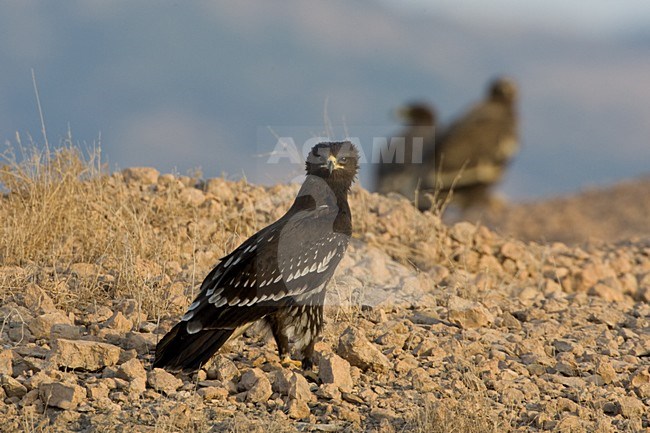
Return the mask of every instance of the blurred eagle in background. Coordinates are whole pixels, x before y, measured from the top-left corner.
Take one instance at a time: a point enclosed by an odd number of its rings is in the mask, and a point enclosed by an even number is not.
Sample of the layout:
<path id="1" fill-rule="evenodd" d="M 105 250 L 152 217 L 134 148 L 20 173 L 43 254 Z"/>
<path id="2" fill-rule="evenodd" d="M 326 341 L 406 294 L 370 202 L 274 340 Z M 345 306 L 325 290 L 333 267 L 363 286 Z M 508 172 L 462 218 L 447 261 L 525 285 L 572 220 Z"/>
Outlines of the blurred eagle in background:
<path id="1" fill-rule="evenodd" d="M 479 103 L 444 129 L 436 139 L 435 146 L 426 148 L 420 173 L 422 192 L 434 195 L 439 203 L 449 199 L 463 210 L 476 205 L 481 206 L 489 204 L 491 187 L 501 181 L 508 166 L 519 149 L 517 112 L 516 107 L 518 90 L 514 81 L 510 78 L 500 77 L 490 82 L 485 100 Z M 426 209 L 430 204 L 426 204 L 420 208 Z"/>
<path id="2" fill-rule="evenodd" d="M 422 159 L 425 152 L 433 147 L 435 140 L 435 134 L 436 114 L 434 108 L 425 103 L 418 102 L 408 104 L 398 109 L 395 113 L 405 126 L 403 130 L 386 141 L 387 146 L 382 149 L 383 153 L 379 162 L 376 166 L 375 181 L 375 190 L 383 194 L 394 192 L 402 195 L 412 201 L 416 201 L 420 180 Z"/>

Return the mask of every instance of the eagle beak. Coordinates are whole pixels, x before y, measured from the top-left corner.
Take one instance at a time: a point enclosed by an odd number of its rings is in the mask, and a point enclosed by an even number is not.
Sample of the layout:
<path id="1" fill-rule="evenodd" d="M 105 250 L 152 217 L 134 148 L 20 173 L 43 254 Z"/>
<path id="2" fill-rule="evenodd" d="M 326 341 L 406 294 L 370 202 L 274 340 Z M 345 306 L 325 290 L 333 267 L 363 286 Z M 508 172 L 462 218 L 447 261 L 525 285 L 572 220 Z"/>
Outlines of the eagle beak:
<path id="1" fill-rule="evenodd" d="M 327 164 L 327 168 L 328 168 L 330 174 L 332 174 L 333 170 L 338 167 L 337 161 L 335 156 L 331 155 L 328 158 Z"/>

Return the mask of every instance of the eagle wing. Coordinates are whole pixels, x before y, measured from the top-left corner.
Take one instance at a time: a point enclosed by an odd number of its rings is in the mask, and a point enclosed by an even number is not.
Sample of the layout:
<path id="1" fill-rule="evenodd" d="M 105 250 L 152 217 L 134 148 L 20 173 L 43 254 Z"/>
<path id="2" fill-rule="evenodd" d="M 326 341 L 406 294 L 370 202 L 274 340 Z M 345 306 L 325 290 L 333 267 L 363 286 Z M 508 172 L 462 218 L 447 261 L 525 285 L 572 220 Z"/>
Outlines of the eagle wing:
<path id="1" fill-rule="evenodd" d="M 235 329 L 242 325 L 259 319 L 280 307 L 301 302 L 313 291 L 322 289 L 331 277 L 347 246 L 348 236 L 332 230 L 337 211 L 327 205 L 311 210 L 304 210 L 288 215 L 254 235 L 227 256 L 208 274 L 201 286 L 200 292 L 182 319 L 189 334 L 208 329 Z"/>

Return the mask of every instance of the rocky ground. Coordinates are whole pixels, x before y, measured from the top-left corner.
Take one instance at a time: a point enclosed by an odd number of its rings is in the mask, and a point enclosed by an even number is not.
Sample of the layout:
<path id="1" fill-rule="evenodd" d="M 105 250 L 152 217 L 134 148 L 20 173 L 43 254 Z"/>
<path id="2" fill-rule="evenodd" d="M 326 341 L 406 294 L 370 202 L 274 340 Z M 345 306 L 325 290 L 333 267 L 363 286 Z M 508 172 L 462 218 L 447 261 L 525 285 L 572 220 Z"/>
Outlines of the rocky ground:
<path id="1" fill-rule="evenodd" d="M 38 432 L 73 431 L 198 432 L 506 432 L 510 431 L 625 432 L 650 431 L 650 237 L 574 246 L 558 243 L 532 243 L 496 234 L 485 227 L 463 222 L 446 227 L 436 215 L 418 213 L 404 200 L 355 189 L 350 199 L 355 220 L 353 242 L 329 289 L 325 336 L 317 346 L 317 368 L 311 373 L 281 367 L 272 339 L 255 329 L 227 344 L 206 368 L 193 375 L 175 375 L 150 367 L 154 345 L 183 313 L 202 278 L 221 255 L 284 212 L 298 188 L 293 186 L 260 187 L 214 179 L 206 181 L 157 173 L 154 169 L 130 169 L 96 180 L 105 194 L 88 206 L 86 223 L 117 227 L 93 240 L 57 236 L 46 245 L 57 254 L 40 257 L 33 251 L 14 261 L 5 253 L 0 271 L 2 302 L 0 309 L 0 430 Z M 4 197 L 6 207 L 14 206 L 10 193 Z"/>

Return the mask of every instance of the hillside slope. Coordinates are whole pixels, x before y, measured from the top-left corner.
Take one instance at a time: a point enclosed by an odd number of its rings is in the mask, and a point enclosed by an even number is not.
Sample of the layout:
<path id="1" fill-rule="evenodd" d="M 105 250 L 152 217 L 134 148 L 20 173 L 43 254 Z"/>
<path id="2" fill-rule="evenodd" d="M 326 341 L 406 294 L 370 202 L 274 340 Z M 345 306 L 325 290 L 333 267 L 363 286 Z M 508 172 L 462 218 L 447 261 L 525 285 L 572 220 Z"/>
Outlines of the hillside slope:
<path id="1" fill-rule="evenodd" d="M 223 348 L 213 362 L 197 374 L 177 378 L 161 370 L 150 371 L 152 351 L 161 335 L 178 319 L 214 263 L 252 233 L 282 215 L 298 190 L 296 185 L 264 187 L 215 179 L 205 181 L 135 168 L 108 175 L 91 170 L 72 152 L 29 177 L 23 167 L 3 168 L 1 180 L 10 190 L 0 207 L 3 235 L 0 245 L 0 342 L 0 411 L 2 431 L 166 431 L 293 432 L 297 431 L 430 432 L 577 431 L 640 431 L 650 426 L 650 238 L 585 247 L 525 243 L 464 222 L 447 228 L 435 215 L 416 212 L 406 201 L 355 189 L 350 199 L 354 220 L 354 240 L 329 289 L 326 333 L 317 347 L 319 368 L 312 375 L 280 367 L 273 340 L 253 329 Z"/>
<path id="2" fill-rule="evenodd" d="M 514 203 L 487 213 L 483 217 L 484 223 L 502 233 L 525 240 L 545 241 L 549 242 L 556 241 L 574 244 L 590 241 L 599 241 L 614 242 L 636 237 L 650 236 L 650 176 L 619 183 L 610 187 L 589 189 L 573 195 L 525 203 Z"/>

